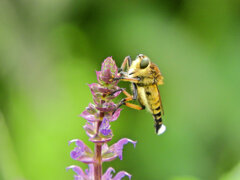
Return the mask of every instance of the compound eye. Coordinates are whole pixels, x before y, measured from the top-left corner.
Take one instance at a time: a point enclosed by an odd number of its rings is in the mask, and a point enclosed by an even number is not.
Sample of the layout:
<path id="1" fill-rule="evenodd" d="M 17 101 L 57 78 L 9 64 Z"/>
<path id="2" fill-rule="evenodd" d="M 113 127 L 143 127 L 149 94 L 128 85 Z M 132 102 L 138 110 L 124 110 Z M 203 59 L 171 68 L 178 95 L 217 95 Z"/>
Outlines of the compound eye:
<path id="1" fill-rule="evenodd" d="M 149 61 L 150 62 L 148 58 L 144 58 L 144 60 L 143 58 L 140 64 L 140 68 L 142 69 L 144 69 L 149 65 Z"/>

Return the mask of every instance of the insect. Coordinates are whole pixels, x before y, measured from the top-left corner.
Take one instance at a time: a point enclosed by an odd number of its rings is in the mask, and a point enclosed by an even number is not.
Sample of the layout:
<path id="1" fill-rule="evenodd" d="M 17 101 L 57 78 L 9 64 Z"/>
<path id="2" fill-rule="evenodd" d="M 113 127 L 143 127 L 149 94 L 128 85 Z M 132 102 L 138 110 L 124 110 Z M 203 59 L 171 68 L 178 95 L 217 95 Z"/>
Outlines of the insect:
<path id="1" fill-rule="evenodd" d="M 118 108 L 123 105 L 125 105 L 131 108 L 139 110 L 147 109 L 152 114 L 155 121 L 155 130 L 158 135 L 163 133 L 167 129 L 162 123 L 162 116 L 164 113 L 162 105 L 161 98 L 158 86 L 163 84 L 163 77 L 158 67 L 153 63 L 152 63 L 148 57 L 140 53 L 133 62 L 130 57 L 131 56 L 127 56 L 124 60 L 119 70 L 120 78 L 115 78 L 122 81 L 132 82 L 131 83 L 133 95 L 131 95 L 123 89 L 123 92 L 126 96 L 126 98 L 122 99 L 118 105 Z M 127 102 L 133 100 L 137 100 L 141 106 Z M 127 65 L 127 70 L 125 70 Z"/>

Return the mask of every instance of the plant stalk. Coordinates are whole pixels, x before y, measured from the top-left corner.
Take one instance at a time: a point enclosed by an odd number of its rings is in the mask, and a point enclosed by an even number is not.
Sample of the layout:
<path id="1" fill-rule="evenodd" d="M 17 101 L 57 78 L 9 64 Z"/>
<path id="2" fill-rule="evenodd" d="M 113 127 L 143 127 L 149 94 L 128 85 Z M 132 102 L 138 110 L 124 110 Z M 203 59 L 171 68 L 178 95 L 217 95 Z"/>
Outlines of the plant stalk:
<path id="1" fill-rule="evenodd" d="M 94 171 L 94 180 L 101 180 L 102 174 L 102 159 L 101 155 L 102 151 L 102 143 L 95 143 L 95 156 Z M 97 135 L 99 132 L 99 128 L 102 122 L 104 116 L 104 112 L 100 112 L 100 121 L 97 122 Z"/>
<path id="2" fill-rule="evenodd" d="M 94 164 L 94 179 L 97 180 L 101 180 L 102 174 L 102 160 L 101 156 L 102 144 L 95 144 L 95 157 L 96 155 L 95 160 L 96 162 Z"/>

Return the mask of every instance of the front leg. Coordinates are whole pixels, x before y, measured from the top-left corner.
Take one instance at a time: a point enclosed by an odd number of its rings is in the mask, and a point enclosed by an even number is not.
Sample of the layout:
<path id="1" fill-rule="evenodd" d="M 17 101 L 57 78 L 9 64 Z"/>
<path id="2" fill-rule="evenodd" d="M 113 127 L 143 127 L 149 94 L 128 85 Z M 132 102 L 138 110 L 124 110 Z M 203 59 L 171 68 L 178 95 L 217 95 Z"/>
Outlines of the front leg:
<path id="1" fill-rule="evenodd" d="M 132 62 L 131 58 L 132 57 L 129 56 L 125 57 L 125 58 L 122 64 L 120 69 L 117 71 L 121 72 L 125 70 L 125 69 L 127 65 L 127 69 L 131 66 Z"/>
<path id="2" fill-rule="evenodd" d="M 115 78 L 113 79 L 115 80 L 119 80 L 129 82 L 135 83 L 139 83 L 139 82 L 141 79 L 137 77 L 135 78 L 125 77 L 121 76 L 123 77 Z"/>
<path id="3" fill-rule="evenodd" d="M 125 58 L 121 66 L 121 68 L 119 68 L 118 73 L 119 71 L 119 76 L 121 77 L 115 78 L 113 79 L 115 80 L 119 80 L 128 82 L 137 83 L 141 80 L 141 79 L 137 77 L 135 78 L 128 77 L 128 73 L 125 71 L 124 71 L 127 65 L 127 69 L 129 69 L 130 65 L 131 67 L 132 61 L 130 56 L 128 56 L 126 57 Z"/>

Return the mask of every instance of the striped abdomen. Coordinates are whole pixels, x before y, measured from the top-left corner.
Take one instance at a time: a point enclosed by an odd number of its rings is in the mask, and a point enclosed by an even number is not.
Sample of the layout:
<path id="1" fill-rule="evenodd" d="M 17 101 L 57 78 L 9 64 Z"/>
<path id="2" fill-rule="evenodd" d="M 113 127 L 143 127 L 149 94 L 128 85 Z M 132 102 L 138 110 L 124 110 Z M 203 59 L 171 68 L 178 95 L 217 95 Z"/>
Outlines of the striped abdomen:
<path id="1" fill-rule="evenodd" d="M 163 112 L 160 95 L 158 88 L 158 86 L 154 84 L 154 85 L 138 87 L 138 95 L 139 102 L 147 108 L 152 114 L 155 120 L 155 125 L 157 135 L 162 125 L 162 116 Z"/>

